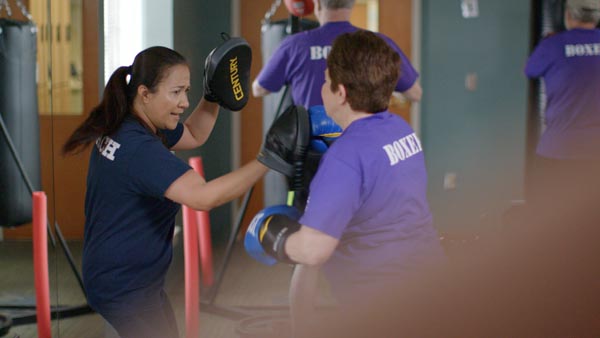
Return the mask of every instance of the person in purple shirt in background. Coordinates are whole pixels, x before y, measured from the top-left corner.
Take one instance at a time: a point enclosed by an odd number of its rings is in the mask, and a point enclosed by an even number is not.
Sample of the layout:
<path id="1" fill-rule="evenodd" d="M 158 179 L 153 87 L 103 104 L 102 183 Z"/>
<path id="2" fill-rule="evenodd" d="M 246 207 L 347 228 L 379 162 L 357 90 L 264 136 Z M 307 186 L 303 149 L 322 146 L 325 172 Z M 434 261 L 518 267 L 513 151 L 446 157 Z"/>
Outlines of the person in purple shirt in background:
<path id="1" fill-rule="evenodd" d="M 253 96 L 259 97 L 278 91 L 285 85 L 290 85 L 293 102 L 306 108 L 323 104 L 320 92 L 320 88 L 324 81 L 324 71 L 326 67 L 326 59 L 334 39 L 340 34 L 360 30 L 349 22 L 355 0 L 314 0 L 315 15 L 320 24 L 319 28 L 294 34 L 285 38 L 281 44 L 264 66 L 252 85 Z M 398 53 L 401 59 L 401 76 L 394 89 L 395 94 L 400 93 L 407 99 L 414 102 L 420 101 L 422 93 L 421 87 L 417 80 L 419 75 L 399 47 L 389 38 L 382 34 L 377 34 L 382 38 Z"/>
<path id="2" fill-rule="evenodd" d="M 530 78 L 543 78 L 547 97 L 545 115 L 546 127 L 537 146 L 531 198 L 531 205 L 535 220 L 545 224 L 549 222 L 586 222 L 593 219 L 592 212 L 596 213 L 600 187 L 600 30 L 596 28 L 600 18 L 600 0 L 567 0 L 564 19 L 567 30 L 550 36 L 541 41 L 528 59 L 524 73 Z"/>
<path id="3" fill-rule="evenodd" d="M 400 73 L 401 58 L 384 40 L 371 32 L 360 30 L 351 33 L 344 33 L 337 37 L 329 54 L 321 94 L 327 114 L 344 130 L 324 154 L 316 174 L 311 182 L 307 205 L 302 216 L 298 218 L 297 211 L 289 212 L 280 206 L 267 207 L 255 216 L 248 231 L 260 236 L 251 236 L 266 253 L 278 261 L 297 265 L 291 287 L 291 307 L 293 328 L 296 336 L 303 336 L 315 319 L 314 304 L 317 291 L 318 273 L 321 267 L 343 314 L 347 309 L 357 309 L 383 290 L 395 292 L 430 268 L 446 260 L 434 226 L 426 195 L 427 187 L 427 176 L 422 146 L 412 127 L 400 117 L 387 111 L 389 100 Z"/>

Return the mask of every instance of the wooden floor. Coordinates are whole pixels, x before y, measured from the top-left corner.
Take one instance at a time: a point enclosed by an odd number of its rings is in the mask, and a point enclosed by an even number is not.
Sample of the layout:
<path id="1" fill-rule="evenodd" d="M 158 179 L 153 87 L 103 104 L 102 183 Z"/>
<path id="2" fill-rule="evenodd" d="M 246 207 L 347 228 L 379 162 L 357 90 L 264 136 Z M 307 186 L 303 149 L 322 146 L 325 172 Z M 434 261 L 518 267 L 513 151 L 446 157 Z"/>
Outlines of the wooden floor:
<path id="1" fill-rule="evenodd" d="M 241 319 L 266 314 L 281 314 L 287 308 L 288 300 L 287 294 L 292 270 L 290 266 L 283 265 L 265 266 L 253 261 L 244 251 L 242 243 L 237 243 L 232 252 L 230 261 L 225 271 L 221 286 L 214 299 L 213 306 L 201 305 L 200 320 L 200 337 L 223 338 L 240 337 L 238 329 L 244 329 Z M 0 305 L 35 305 L 35 298 L 31 241 L 5 241 L 0 243 L 0 267 L 2 274 L 0 281 Z M 85 300 L 74 274 L 70 268 L 63 252 L 60 248 L 53 248 L 49 245 L 49 264 L 51 299 L 52 305 L 70 306 L 85 305 Z M 80 338 L 102 338 L 115 336 L 98 314 L 87 314 L 70 318 L 64 318 L 52 321 L 53 337 Z M 166 289 L 174 306 L 182 338 L 184 337 L 185 319 L 183 258 L 182 244 L 176 240 L 174 260 L 169 273 Z M 30 338 L 38 337 L 36 324 L 13 326 L 5 338 Z M 69 247 L 80 270 L 81 242 L 69 242 Z M 215 275 L 222 265 L 224 249 L 216 247 L 214 253 Z M 15 317 L 32 313 L 28 311 L 15 311 L 0 308 L 0 312 Z M 323 282 L 322 295 L 325 303 L 332 301 Z M 208 300 L 205 289 L 203 291 L 204 302 Z"/>
<path id="2" fill-rule="evenodd" d="M 397 337 L 397 334 L 378 334 L 372 330 L 379 328 L 415 332 L 431 332 L 430 337 L 600 337 L 599 305 L 600 301 L 600 267 L 598 263 L 600 230 L 597 222 L 561 222 L 540 226 L 529 224 L 479 236 L 472 241 L 444 236 L 443 243 L 449 258 L 447 266 L 409 288 L 384 290 L 382 295 L 390 298 L 388 302 L 374 303 L 357 317 L 341 322 L 345 334 L 329 336 L 349 338 L 354 329 L 367 329 L 367 334 L 358 337 Z M 245 252 L 241 243 L 236 243 L 214 306 L 201 305 L 199 336 L 203 338 L 267 338 L 267 334 L 239 335 L 244 318 L 274 313 L 270 309 L 287 309 L 291 267 L 286 265 L 264 266 L 252 260 Z M 35 303 L 31 242 L 6 242 L 0 242 L 0 305 L 30 305 Z M 85 299 L 61 249 L 51 248 L 49 262 L 52 305 L 83 305 Z M 82 338 L 115 338 L 106 329 L 106 323 L 96 313 L 52 321 L 53 337 Z M 174 260 L 168 276 L 166 288 L 174 307 L 182 338 L 185 329 L 183 256 L 181 242 L 176 242 Z M 38 336 L 35 324 L 14 326 L 5 337 L 33 338 Z M 331 305 L 332 300 L 323 281 L 320 288 L 322 305 Z M 80 262 L 81 243 L 72 241 L 69 245 L 76 262 Z M 214 261 L 217 272 L 221 265 L 224 249 L 216 247 Z M 0 309 L 14 317 L 20 313 Z M 385 320 L 379 326 L 378 318 Z"/>

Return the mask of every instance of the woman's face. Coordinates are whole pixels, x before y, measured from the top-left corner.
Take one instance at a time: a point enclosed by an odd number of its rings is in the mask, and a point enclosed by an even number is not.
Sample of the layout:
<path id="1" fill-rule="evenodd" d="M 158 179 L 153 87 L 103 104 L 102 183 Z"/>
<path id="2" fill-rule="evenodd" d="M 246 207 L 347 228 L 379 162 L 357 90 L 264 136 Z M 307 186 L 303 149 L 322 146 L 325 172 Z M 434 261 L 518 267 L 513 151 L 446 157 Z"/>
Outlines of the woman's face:
<path id="1" fill-rule="evenodd" d="M 171 130 L 175 129 L 184 111 L 189 107 L 188 94 L 190 87 L 190 72 L 187 65 L 176 65 L 165 70 L 166 75 L 157 86 L 154 92 L 148 92 L 143 95 L 144 109 L 143 113 L 154 127 L 158 129 L 167 129 Z"/>

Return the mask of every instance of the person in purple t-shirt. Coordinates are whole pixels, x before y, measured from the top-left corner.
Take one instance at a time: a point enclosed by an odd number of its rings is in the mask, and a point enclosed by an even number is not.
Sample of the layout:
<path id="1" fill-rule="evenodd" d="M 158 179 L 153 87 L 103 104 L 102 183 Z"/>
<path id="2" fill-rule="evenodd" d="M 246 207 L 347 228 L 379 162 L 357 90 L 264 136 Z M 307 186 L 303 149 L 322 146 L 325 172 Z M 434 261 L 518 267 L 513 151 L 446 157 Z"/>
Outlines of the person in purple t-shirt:
<path id="1" fill-rule="evenodd" d="M 345 33 L 336 38 L 328 58 L 321 93 L 327 114 L 344 130 L 324 154 L 316 174 L 311 183 L 306 209 L 300 219 L 287 212 L 275 214 L 267 208 L 257 214 L 249 228 L 249 233 L 260 233 L 258 241 L 266 253 L 279 261 L 296 264 L 290 290 L 293 325 L 296 333 L 308 327 L 316 291 L 318 273 L 321 267 L 342 310 L 358 307 L 382 290 L 401 290 L 403 285 L 436 264 L 444 261 L 444 255 L 435 229 L 426 196 L 427 176 L 422 146 L 411 126 L 400 117 L 387 111 L 389 100 L 400 72 L 400 57 L 385 41 L 372 32 L 360 31 Z"/>
<path id="2" fill-rule="evenodd" d="M 573 216 L 582 217 L 581 211 L 589 204 L 596 203 L 589 200 L 592 196 L 586 192 L 600 189 L 598 176 L 600 159 L 600 30 L 596 28 L 600 18 L 600 0 L 567 0 L 565 10 L 565 25 L 567 30 L 550 36 L 542 40 L 528 59 L 524 73 L 530 78 L 543 78 L 546 90 L 545 129 L 537 146 L 537 154 L 534 169 L 532 194 L 528 198 L 531 202 L 537 216 L 553 219 L 568 217 L 571 222 Z"/>
<path id="3" fill-rule="evenodd" d="M 343 33 L 359 30 L 349 22 L 355 0 L 314 0 L 315 8 L 315 14 L 321 26 L 315 29 L 298 33 L 285 38 L 281 44 L 264 66 L 252 86 L 253 94 L 256 98 L 273 92 L 277 92 L 285 85 L 290 85 L 293 102 L 306 108 L 322 104 L 320 88 L 324 81 L 324 71 L 326 67 L 326 59 L 332 43 L 337 36 Z M 401 56 L 401 76 L 395 86 L 394 91 L 403 95 L 406 99 L 416 102 L 421 99 L 422 90 L 417 80 L 418 74 L 400 48 L 389 38 L 382 34 L 378 34 Z"/>

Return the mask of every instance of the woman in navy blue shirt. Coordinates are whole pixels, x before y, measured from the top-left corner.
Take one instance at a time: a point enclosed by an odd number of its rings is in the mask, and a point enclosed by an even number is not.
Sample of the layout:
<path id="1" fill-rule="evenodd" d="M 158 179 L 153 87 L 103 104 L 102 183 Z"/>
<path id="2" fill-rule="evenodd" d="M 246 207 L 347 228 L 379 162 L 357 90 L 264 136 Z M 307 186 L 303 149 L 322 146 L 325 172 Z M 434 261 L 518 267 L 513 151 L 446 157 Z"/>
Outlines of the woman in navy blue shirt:
<path id="1" fill-rule="evenodd" d="M 218 115 L 218 104 L 203 97 L 184 123 L 180 122 L 182 114 L 189 106 L 190 70 L 185 58 L 173 50 L 163 47 L 151 47 L 139 53 L 131 66 L 117 68 L 107 83 L 102 100 L 66 142 L 63 149 L 66 154 L 79 152 L 94 144 L 90 155 L 85 204 L 85 226 L 83 260 L 83 275 L 85 288 L 90 306 L 99 313 L 124 337 L 178 337 L 178 330 L 171 305 L 163 290 L 166 274 L 172 258 L 172 241 L 175 218 L 181 203 L 198 210 L 208 210 L 239 197 L 267 172 L 267 168 L 255 160 L 235 171 L 208 182 L 170 151 L 192 149 L 205 143 L 213 128 Z"/>

